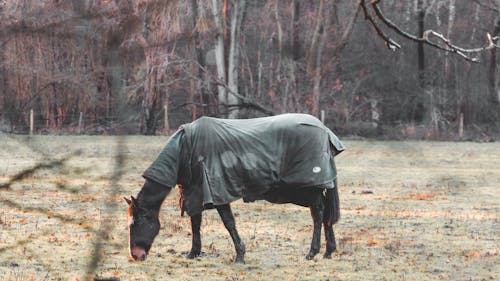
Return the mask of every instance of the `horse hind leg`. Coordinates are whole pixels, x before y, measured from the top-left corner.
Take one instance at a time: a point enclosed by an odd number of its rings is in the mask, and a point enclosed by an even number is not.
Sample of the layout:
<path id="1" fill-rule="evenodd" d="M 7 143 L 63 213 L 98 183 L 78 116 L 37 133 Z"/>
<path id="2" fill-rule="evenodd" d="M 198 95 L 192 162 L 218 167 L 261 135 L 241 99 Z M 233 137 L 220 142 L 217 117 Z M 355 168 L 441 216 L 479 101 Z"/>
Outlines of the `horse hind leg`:
<path id="1" fill-rule="evenodd" d="M 332 255 L 332 253 L 336 251 L 336 244 L 335 237 L 333 229 L 333 224 L 330 217 L 329 212 L 325 211 L 324 214 L 323 221 L 323 225 L 325 234 L 326 244 L 326 250 L 323 256 L 324 258 L 331 259 Z"/>
<path id="2" fill-rule="evenodd" d="M 339 220 L 340 214 L 339 202 L 337 181 L 335 179 L 335 187 L 332 189 L 327 189 L 325 196 L 323 197 L 325 205 L 325 209 L 324 213 L 323 222 L 324 229 L 326 241 L 326 249 L 324 257 L 330 259 L 332 254 L 332 253 L 336 251 L 336 244 L 335 237 L 333 229 L 333 224 Z"/>
<path id="3" fill-rule="evenodd" d="M 244 263 L 245 247 L 244 243 L 241 240 L 236 228 L 234 217 L 229 204 L 217 206 L 215 206 L 221 218 L 233 241 L 235 248 L 236 252 L 236 256 L 234 260 L 235 263 Z"/>
<path id="4" fill-rule="evenodd" d="M 308 260 L 312 260 L 317 253 L 318 255 L 320 248 L 321 228 L 322 224 L 324 211 L 324 205 L 323 200 L 320 192 L 318 196 L 310 207 L 310 210 L 313 221 L 313 235 L 309 252 L 305 258 Z"/>
<path id="5" fill-rule="evenodd" d="M 191 217 L 192 239 L 192 247 L 190 251 L 185 258 L 192 259 L 201 255 L 201 241 L 200 228 L 202 219 L 202 215 L 201 213 L 199 214 Z"/>

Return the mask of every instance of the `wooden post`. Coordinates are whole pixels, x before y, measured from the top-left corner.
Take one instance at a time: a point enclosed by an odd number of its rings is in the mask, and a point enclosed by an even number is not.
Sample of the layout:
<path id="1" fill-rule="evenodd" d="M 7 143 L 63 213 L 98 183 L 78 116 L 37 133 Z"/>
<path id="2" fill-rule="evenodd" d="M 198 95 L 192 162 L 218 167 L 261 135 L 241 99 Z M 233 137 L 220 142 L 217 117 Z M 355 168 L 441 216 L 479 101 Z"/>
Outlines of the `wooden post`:
<path id="1" fill-rule="evenodd" d="M 323 124 L 325 121 L 325 110 L 321 110 L 320 113 L 321 111 L 321 119 L 320 119 Z"/>
<path id="2" fill-rule="evenodd" d="M 30 128 L 29 132 L 30 136 L 33 135 L 34 127 L 34 111 L 32 108 L 30 111 L 29 123 L 30 121 Z"/>
<path id="3" fill-rule="evenodd" d="M 78 127 L 78 134 L 81 134 L 82 128 L 83 116 L 83 112 L 80 112 L 79 116 Z"/>
<path id="4" fill-rule="evenodd" d="M 168 135 L 169 135 L 169 130 L 170 130 L 169 126 L 168 113 L 168 105 L 169 104 L 165 103 L 164 108 L 164 126 L 165 134 Z"/>

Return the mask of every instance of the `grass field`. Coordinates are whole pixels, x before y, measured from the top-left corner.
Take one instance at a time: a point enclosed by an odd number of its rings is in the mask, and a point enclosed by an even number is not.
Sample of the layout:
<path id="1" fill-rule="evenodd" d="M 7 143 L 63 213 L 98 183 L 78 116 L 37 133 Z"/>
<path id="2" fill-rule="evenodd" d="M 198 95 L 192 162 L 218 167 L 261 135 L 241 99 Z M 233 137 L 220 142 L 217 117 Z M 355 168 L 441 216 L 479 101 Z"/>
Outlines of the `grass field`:
<path id="1" fill-rule="evenodd" d="M 203 257 L 188 261 L 183 255 L 190 249 L 190 223 L 188 217 L 180 218 L 177 203 L 177 194 L 173 192 L 164 203 L 160 216 L 162 227 L 146 262 L 140 263 L 128 261 L 126 204 L 122 200 L 123 196 L 136 195 L 142 184 L 141 173 L 155 157 L 165 143 L 166 137 L 37 136 L 31 139 L 18 136 L 0 135 L 0 185 L 8 183 L 17 173 L 41 163 L 52 163 L 0 190 L 0 280 L 81 280 L 98 278 L 114 280 L 500 280 L 500 143 L 402 142 L 344 141 L 349 150 L 337 157 L 341 205 L 341 221 L 334 226 L 338 250 L 331 260 L 323 259 L 324 240 L 320 255 L 313 261 L 305 261 L 312 233 L 312 223 L 308 209 L 291 205 L 274 205 L 264 202 L 246 204 L 239 201 L 233 204 L 238 229 L 247 247 L 246 265 L 234 265 L 231 261 L 234 251 L 231 240 L 215 210 L 205 212 L 202 227 Z M 62 163 L 56 161 L 76 151 L 80 151 Z M 100 256 L 94 260 L 96 248 Z M 116 158 L 119 149 L 123 158 Z M 95 271 L 92 262 L 97 262 Z"/>

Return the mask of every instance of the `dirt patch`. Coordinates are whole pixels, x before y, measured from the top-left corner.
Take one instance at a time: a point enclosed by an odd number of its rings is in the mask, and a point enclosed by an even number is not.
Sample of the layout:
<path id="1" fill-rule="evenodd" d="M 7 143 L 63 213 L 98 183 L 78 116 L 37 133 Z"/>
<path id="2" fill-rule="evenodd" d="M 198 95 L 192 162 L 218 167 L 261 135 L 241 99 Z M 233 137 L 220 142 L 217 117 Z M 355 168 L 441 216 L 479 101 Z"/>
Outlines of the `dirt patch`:
<path id="1" fill-rule="evenodd" d="M 500 143 L 388 142 L 346 141 L 348 150 L 337 158 L 342 213 L 340 222 L 334 227 L 339 251 L 329 261 L 319 256 L 311 261 L 305 261 L 312 233 L 312 223 L 308 209 L 291 205 L 275 205 L 264 202 L 246 204 L 239 201 L 233 204 L 238 229 L 247 246 L 246 265 L 235 265 L 231 262 L 234 252 L 230 238 L 216 212 L 208 210 L 204 215 L 202 227 L 203 256 L 193 260 L 186 260 L 183 255 L 190 249 L 190 224 L 188 218 L 180 218 L 177 203 L 177 194 L 173 192 L 164 203 L 160 216 L 162 227 L 146 262 L 138 263 L 128 261 L 126 205 L 120 197 L 136 194 L 143 183 L 140 175 L 161 149 L 166 141 L 165 137 L 126 137 L 120 153 L 125 159 L 117 185 L 113 185 L 112 177 L 116 172 L 117 137 L 68 137 L 38 136 L 31 139 L 0 134 L 0 185 L 22 170 L 51 159 L 58 159 L 78 149 L 80 154 L 70 158 L 62 167 L 40 170 L 0 191 L 0 275 L 3 280 L 84 280 L 97 241 L 102 243 L 102 256 L 91 278 L 106 280 L 410 280 L 495 280 L 500 278 L 498 263 L 500 251 L 500 195 L 498 183 L 500 179 Z M 103 223 L 108 226 L 104 234 L 98 232 Z"/>

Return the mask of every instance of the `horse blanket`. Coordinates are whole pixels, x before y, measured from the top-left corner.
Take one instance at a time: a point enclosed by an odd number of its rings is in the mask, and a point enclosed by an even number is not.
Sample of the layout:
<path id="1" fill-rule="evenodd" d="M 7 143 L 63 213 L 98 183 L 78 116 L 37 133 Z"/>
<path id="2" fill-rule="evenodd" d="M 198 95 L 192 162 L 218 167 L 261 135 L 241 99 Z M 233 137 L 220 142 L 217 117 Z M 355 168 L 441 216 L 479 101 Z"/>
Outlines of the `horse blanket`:
<path id="1" fill-rule="evenodd" d="M 208 206 L 227 204 L 241 198 L 246 202 L 264 199 L 266 193 L 280 188 L 333 188 L 336 177 L 336 169 L 333 157 L 344 150 L 344 146 L 334 133 L 313 116 L 305 114 L 285 114 L 276 116 L 248 119 L 223 119 L 203 117 L 193 122 L 181 126 L 169 140 L 157 158 L 144 173 L 144 177 L 170 187 L 182 184 L 183 207 L 190 216 L 197 214 Z"/>

